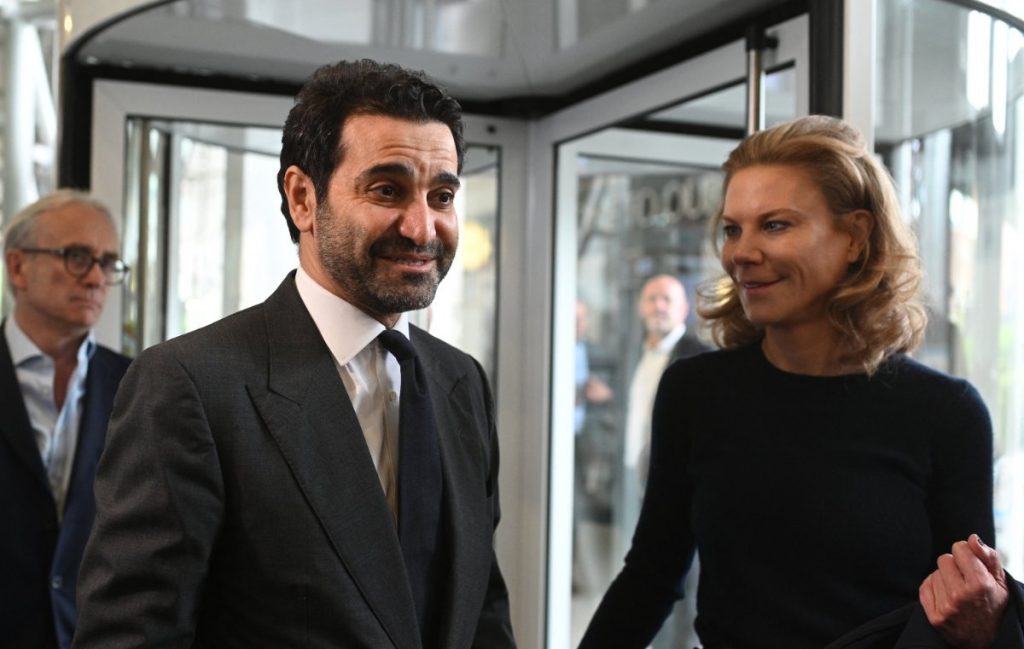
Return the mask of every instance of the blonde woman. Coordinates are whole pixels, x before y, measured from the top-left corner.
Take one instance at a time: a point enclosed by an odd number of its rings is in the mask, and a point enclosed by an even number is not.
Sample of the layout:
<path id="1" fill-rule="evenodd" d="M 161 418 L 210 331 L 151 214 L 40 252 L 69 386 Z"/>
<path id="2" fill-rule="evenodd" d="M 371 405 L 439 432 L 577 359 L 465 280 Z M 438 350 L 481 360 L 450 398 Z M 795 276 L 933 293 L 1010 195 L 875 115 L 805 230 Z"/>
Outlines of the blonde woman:
<path id="1" fill-rule="evenodd" d="M 722 350 L 675 363 L 664 373 L 654 408 L 650 477 L 641 515 L 624 568 L 607 593 L 580 648 L 646 648 L 673 604 L 696 548 L 702 558 L 696 627 L 706 649 L 819 649 L 880 616 L 901 608 L 894 638 L 916 613 L 928 634 L 955 647 L 991 647 L 1009 597 L 998 555 L 980 540 L 992 541 L 992 436 L 989 415 L 978 393 L 967 382 L 933 371 L 906 356 L 921 340 L 927 318 L 917 298 L 920 270 L 913 239 L 900 214 L 891 180 L 852 127 L 831 117 L 807 117 L 749 136 L 728 157 L 723 205 L 714 222 L 724 277 L 703 289 L 701 310 Z"/>

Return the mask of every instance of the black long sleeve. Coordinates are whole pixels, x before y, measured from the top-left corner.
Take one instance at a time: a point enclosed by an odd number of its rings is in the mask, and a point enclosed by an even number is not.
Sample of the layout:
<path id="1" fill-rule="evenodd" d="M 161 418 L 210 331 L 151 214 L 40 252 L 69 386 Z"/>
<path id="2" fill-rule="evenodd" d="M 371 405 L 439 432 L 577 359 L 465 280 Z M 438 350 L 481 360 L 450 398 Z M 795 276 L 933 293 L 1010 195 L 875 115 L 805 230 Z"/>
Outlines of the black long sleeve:
<path id="1" fill-rule="evenodd" d="M 916 599 L 919 583 L 934 569 L 936 556 L 976 531 L 987 542 L 994 537 L 992 513 L 992 434 L 987 410 L 973 387 L 901 356 L 890 359 L 874 376 L 814 377 L 785 373 L 768 364 L 758 345 L 737 350 L 707 354 L 672 364 L 663 377 L 654 407 L 651 475 L 641 515 L 625 566 L 606 594 L 582 642 L 581 649 L 646 647 L 668 614 L 696 547 L 701 557 L 697 629 L 705 644 L 758 648 L 818 648 L 864 622 Z"/>

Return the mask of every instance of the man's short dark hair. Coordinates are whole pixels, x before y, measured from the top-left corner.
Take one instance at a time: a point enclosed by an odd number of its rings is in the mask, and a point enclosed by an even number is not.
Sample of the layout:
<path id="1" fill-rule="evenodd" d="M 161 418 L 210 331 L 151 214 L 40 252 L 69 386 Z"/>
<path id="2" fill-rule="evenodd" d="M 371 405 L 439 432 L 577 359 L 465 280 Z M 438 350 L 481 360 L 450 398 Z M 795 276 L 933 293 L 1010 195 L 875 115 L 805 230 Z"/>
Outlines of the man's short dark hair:
<path id="1" fill-rule="evenodd" d="M 325 201 L 330 177 L 341 162 L 343 154 L 341 139 L 343 124 L 351 114 L 377 115 L 418 122 L 438 121 L 448 126 L 454 139 L 458 160 L 458 173 L 462 170 L 465 148 L 461 108 L 457 101 L 422 72 L 408 70 L 396 65 L 364 59 L 357 61 L 343 61 L 321 67 L 313 73 L 300 90 L 286 120 L 283 131 L 278 186 L 282 199 L 281 209 L 287 223 L 293 242 L 298 242 L 299 233 L 291 218 L 284 186 L 284 173 L 293 164 L 312 179 L 318 204 Z"/>

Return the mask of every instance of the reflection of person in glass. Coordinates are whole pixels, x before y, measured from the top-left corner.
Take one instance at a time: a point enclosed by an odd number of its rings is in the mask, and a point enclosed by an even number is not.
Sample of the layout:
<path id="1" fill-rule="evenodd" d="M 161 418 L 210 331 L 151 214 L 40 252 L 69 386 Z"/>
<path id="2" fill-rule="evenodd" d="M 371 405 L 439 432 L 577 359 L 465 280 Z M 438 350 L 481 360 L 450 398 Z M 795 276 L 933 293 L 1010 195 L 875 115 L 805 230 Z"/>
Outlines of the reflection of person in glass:
<path id="1" fill-rule="evenodd" d="M 588 308 L 582 300 L 576 300 L 575 390 L 574 426 L 576 469 L 575 474 L 577 503 L 588 503 L 574 510 L 573 546 L 574 574 L 573 588 L 575 593 L 592 593 L 595 599 L 606 584 L 594 585 L 598 571 L 592 545 L 588 540 L 581 539 L 578 528 L 581 520 L 592 517 L 592 498 L 602 493 L 608 466 L 607 458 L 596 452 L 591 435 L 587 434 L 588 426 L 588 404 L 601 404 L 609 402 L 614 396 L 613 391 L 600 377 L 591 372 L 589 350 L 587 338 Z"/>
<path id="2" fill-rule="evenodd" d="M 588 309 L 585 303 L 578 300 L 576 304 L 576 334 L 575 375 L 576 395 L 574 415 L 574 430 L 576 435 L 582 434 L 586 418 L 587 403 L 605 403 L 615 396 L 609 386 L 590 370 L 589 351 L 586 335 L 588 320 Z"/>
<path id="3" fill-rule="evenodd" d="M 638 518 L 644 485 L 647 478 L 650 448 L 651 411 L 659 381 L 666 367 L 675 360 L 690 357 L 709 349 L 694 336 L 687 334 L 685 322 L 689 311 L 689 305 L 683 284 L 675 276 L 664 274 L 651 277 L 643 284 L 637 306 L 638 313 L 644 328 L 643 352 L 631 378 L 627 408 L 623 460 L 624 466 L 622 511 L 620 530 L 627 546 Z M 695 640 L 693 625 L 695 615 L 696 557 L 684 587 L 685 599 L 675 609 L 673 617 L 654 641 L 653 647 L 668 647 L 691 646 Z"/>
<path id="4" fill-rule="evenodd" d="M 642 356 L 633 373 L 630 385 L 623 459 L 626 467 L 635 476 L 633 480 L 640 488 L 646 480 L 649 454 L 651 409 L 659 380 L 664 370 L 673 360 L 690 357 L 709 349 L 694 336 L 686 334 L 685 320 L 690 310 L 683 284 L 672 275 L 657 275 L 647 280 L 643 285 L 637 308 L 645 330 Z"/>
<path id="5" fill-rule="evenodd" d="M 811 116 L 749 136 L 729 155 L 723 208 L 716 217 L 722 266 L 728 275 L 703 290 L 701 310 L 723 350 L 680 361 L 666 370 L 655 401 L 650 474 L 642 511 L 625 567 L 608 590 L 581 644 L 581 649 L 646 647 L 671 609 L 695 548 L 702 558 L 696 627 L 705 647 L 820 648 L 867 624 L 875 625 L 877 644 L 836 644 L 845 647 L 893 647 L 898 637 L 914 646 L 990 647 L 998 631 L 1017 633 L 1016 607 L 1008 610 L 1009 589 L 996 552 L 980 540 L 992 541 L 992 434 L 987 410 L 973 386 L 925 367 L 904 355 L 920 341 L 926 318 L 916 296 L 920 273 L 913 240 L 902 219 L 891 180 L 853 129 L 837 119 Z"/>

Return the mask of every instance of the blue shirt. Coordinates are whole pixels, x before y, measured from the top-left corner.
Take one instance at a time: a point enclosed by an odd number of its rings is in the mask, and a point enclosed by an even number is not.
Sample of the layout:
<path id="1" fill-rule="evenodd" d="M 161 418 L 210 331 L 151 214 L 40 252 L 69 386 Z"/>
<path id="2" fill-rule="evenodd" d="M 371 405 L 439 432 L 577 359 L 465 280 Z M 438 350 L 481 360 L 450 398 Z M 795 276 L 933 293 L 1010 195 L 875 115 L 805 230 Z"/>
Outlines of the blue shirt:
<path id="1" fill-rule="evenodd" d="M 583 431 L 586 415 L 586 407 L 585 388 L 590 375 L 588 351 L 585 341 L 577 340 L 575 351 L 575 379 L 576 395 L 574 415 L 574 431 L 577 436 Z"/>
<path id="2" fill-rule="evenodd" d="M 54 393 L 55 365 L 53 360 L 36 346 L 11 317 L 5 321 L 4 331 L 29 419 L 40 454 L 49 479 L 57 510 L 58 521 L 62 517 L 67 489 L 72 469 L 81 417 L 88 365 L 96 346 L 94 333 L 90 330 L 78 349 L 76 367 L 69 379 L 64 402 L 61 408 L 57 409 Z"/>

